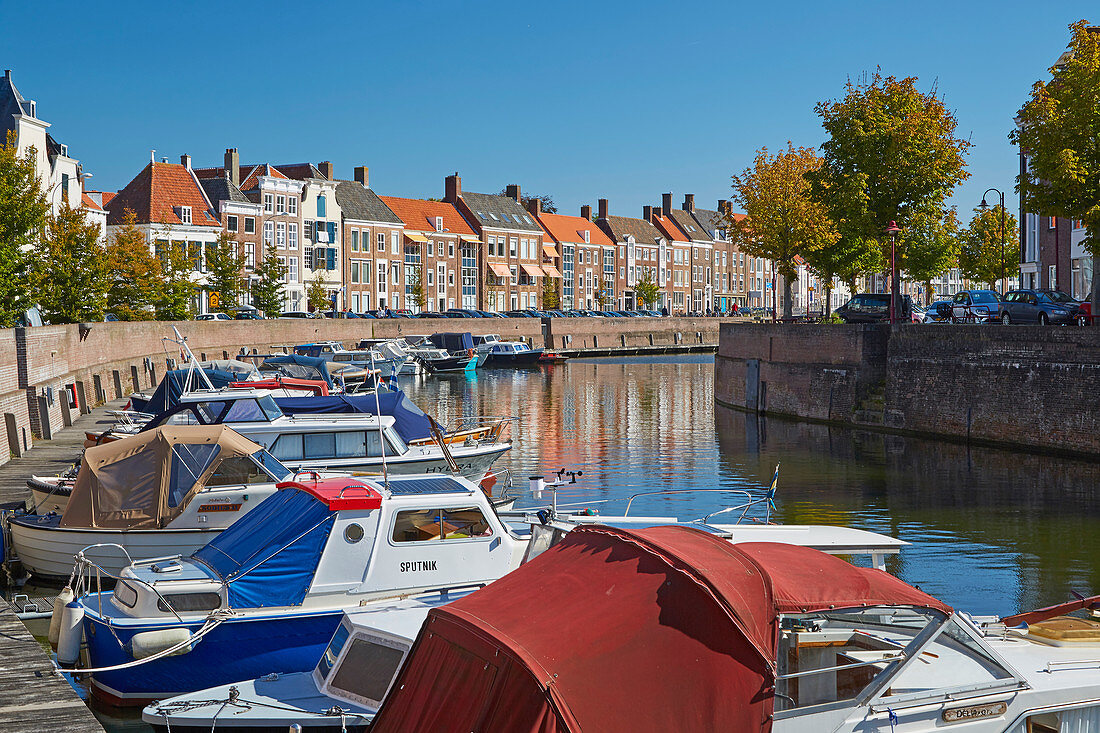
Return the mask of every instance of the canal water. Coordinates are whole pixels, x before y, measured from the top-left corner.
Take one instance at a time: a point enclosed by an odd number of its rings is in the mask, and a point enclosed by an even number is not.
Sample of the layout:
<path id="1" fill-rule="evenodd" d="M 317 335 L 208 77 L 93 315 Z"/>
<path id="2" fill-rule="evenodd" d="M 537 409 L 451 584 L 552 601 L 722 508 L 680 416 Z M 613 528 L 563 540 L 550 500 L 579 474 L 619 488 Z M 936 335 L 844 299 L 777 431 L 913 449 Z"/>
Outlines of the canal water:
<path id="1" fill-rule="evenodd" d="M 520 506 L 533 504 L 526 477 L 565 469 L 582 472 L 576 483 L 559 491 L 558 503 L 576 502 L 598 506 L 605 515 L 622 513 L 627 496 L 668 489 L 724 489 L 717 492 L 638 498 L 630 513 L 693 519 L 744 501 L 740 492 L 763 493 L 779 464 L 776 521 L 845 525 L 887 533 L 913 544 L 887 563 L 892 573 L 959 608 L 981 614 L 1005 614 L 1067 600 L 1072 593 L 1100 593 L 1100 565 L 1094 545 L 1100 509 L 1095 488 L 1100 464 L 752 416 L 714 404 L 713 356 L 576 360 L 535 371 L 487 370 L 470 377 L 408 378 L 405 388 L 411 399 L 449 426 L 480 415 L 514 415 L 513 448 L 494 467 L 511 471 Z M 108 717 L 108 730 L 147 730 L 138 720 Z"/>

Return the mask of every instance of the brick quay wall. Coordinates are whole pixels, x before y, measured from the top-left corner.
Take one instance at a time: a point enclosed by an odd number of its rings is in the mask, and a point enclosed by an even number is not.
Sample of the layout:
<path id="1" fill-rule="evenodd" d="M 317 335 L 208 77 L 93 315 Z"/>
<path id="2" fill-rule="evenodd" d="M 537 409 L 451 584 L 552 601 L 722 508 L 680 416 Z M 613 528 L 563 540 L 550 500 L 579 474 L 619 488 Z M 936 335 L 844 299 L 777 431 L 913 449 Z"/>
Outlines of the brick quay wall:
<path id="1" fill-rule="evenodd" d="M 716 345 L 720 318 L 561 318 L 557 319 L 336 319 L 290 319 L 220 322 L 110 322 L 0 330 L 0 434 L 8 437 L 0 446 L 0 465 L 30 448 L 36 436 L 46 437 L 70 422 L 81 410 L 156 384 L 166 369 L 166 358 L 180 359 L 179 348 L 165 341 L 176 325 L 197 357 L 215 359 L 234 356 L 244 349 L 264 354 L 312 341 L 335 340 L 352 349 L 363 338 L 385 338 L 446 332 L 495 333 L 508 340 L 525 340 L 533 345 L 565 350 L 579 350 Z"/>
<path id="2" fill-rule="evenodd" d="M 1100 329 L 993 325 L 943 326 L 723 324 L 715 364 L 715 398 L 720 404 L 748 411 L 899 433 L 922 435 L 982 445 L 1021 447 L 1041 451 L 1100 457 Z"/>

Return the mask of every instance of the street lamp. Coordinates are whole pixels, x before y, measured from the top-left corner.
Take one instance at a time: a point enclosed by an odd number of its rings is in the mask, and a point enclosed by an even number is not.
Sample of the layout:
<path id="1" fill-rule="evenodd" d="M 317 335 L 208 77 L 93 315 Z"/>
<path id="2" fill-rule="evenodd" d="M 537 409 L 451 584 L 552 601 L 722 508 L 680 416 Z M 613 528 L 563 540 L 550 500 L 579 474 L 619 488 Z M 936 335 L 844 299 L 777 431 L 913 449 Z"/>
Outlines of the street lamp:
<path id="1" fill-rule="evenodd" d="M 985 197 L 991 192 L 996 192 L 999 196 L 999 202 L 1001 213 L 1001 293 L 1002 301 L 1005 294 L 1005 253 L 1006 231 L 1005 197 L 1003 192 L 995 188 L 991 188 L 983 193 L 982 200 L 978 207 L 984 212 L 990 208 Z"/>
<path id="2" fill-rule="evenodd" d="M 898 298 L 899 283 L 898 283 L 896 259 L 896 234 L 902 230 L 896 224 L 895 220 L 891 220 L 884 231 L 890 236 L 891 244 L 891 292 L 889 316 L 891 325 L 896 322 L 896 302 Z"/>

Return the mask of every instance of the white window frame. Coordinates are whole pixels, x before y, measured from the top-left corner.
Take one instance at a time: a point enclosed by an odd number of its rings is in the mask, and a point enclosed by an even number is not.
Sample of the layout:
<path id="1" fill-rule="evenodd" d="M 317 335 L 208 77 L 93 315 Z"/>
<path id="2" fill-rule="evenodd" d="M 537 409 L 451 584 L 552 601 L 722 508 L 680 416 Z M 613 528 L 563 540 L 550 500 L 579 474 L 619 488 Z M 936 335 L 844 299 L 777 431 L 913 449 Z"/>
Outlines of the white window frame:
<path id="1" fill-rule="evenodd" d="M 274 194 L 263 194 L 263 209 L 264 213 L 274 213 Z"/>
<path id="2" fill-rule="evenodd" d="M 270 221 L 265 221 L 263 225 L 263 241 L 265 245 L 274 244 L 274 222 Z"/>
<path id="3" fill-rule="evenodd" d="M 180 218 L 183 224 L 189 225 L 192 224 L 192 207 L 188 206 L 180 206 Z"/>

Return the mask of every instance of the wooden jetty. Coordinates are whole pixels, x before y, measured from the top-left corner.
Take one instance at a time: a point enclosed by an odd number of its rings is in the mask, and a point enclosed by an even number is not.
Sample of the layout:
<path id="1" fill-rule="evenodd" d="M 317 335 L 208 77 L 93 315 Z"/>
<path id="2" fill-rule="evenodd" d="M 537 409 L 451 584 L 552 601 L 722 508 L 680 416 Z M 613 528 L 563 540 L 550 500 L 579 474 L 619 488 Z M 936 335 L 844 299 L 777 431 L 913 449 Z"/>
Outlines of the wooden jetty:
<path id="1" fill-rule="evenodd" d="M 64 676 L 57 670 L 48 653 L 26 628 L 15 613 L 34 610 L 50 611 L 53 599 L 14 595 L 10 601 L 0 601 L 0 729 L 8 733 L 39 733 L 44 730 L 64 731 L 68 733 L 103 733 L 104 729 Z M 0 467 L 0 502 L 5 508 L 23 503 L 30 494 L 25 481 L 31 474 L 50 475 L 65 471 L 81 455 L 85 430 L 106 428 L 115 421 L 105 413 L 110 409 L 118 409 L 122 404 L 121 399 L 76 418 L 72 427 L 56 432 L 51 440 L 39 441 L 22 457 L 14 459 Z"/>

